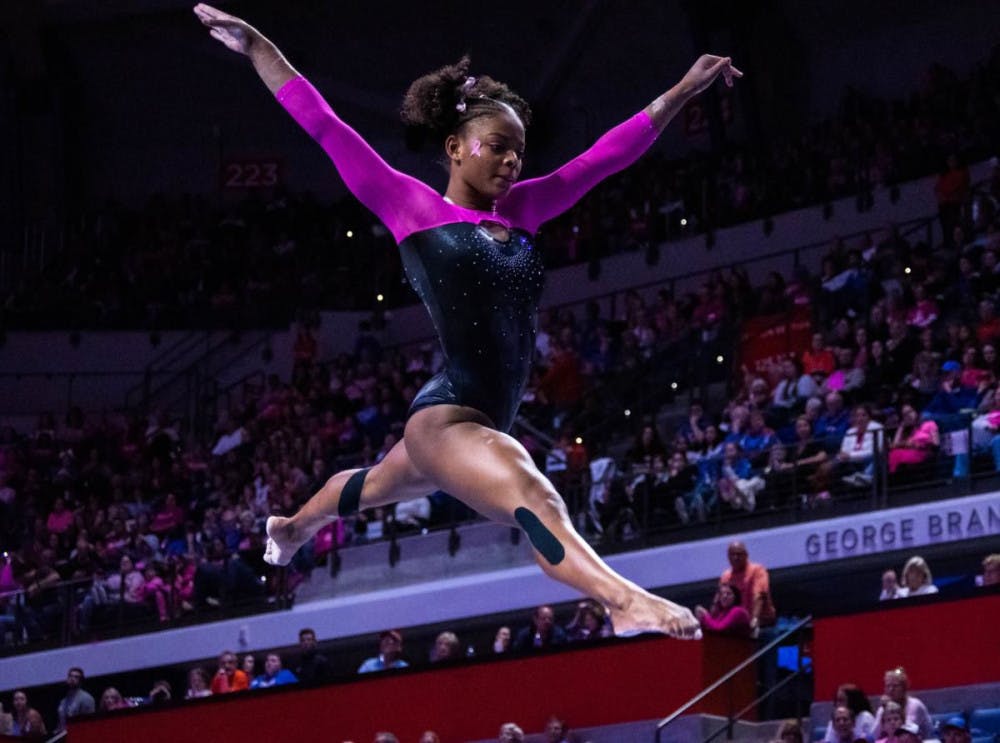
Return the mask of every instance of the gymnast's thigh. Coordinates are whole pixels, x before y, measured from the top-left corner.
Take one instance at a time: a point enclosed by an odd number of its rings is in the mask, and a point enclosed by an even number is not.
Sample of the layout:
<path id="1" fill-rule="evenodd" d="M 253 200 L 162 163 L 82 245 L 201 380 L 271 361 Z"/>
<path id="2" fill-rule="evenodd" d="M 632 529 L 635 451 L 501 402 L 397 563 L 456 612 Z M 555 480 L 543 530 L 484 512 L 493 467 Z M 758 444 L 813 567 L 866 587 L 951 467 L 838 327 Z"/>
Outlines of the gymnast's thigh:
<path id="1" fill-rule="evenodd" d="M 485 415 L 473 409 L 455 405 L 439 405 L 416 411 L 409 419 L 404 437 L 410 459 L 421 473 L 443 490 L 489 518 L 510 525 L 517 525 L 513 512 L 519 507 L 526 507 L 537 513 L 550 507 L 561 508 L 561 501 L 551 484 L 537 469 L 527 451 L 512 437 L 493 428 Z"/>
<path id="2" fill-rule="evenodd" d="M 383 459 L 368 471 L 365 481 L 364 507 L 372 507 L 410 500 L 432 494 L 439 488 L 418 469 L 409 456 L 404 437 L 394 445 Z"/>

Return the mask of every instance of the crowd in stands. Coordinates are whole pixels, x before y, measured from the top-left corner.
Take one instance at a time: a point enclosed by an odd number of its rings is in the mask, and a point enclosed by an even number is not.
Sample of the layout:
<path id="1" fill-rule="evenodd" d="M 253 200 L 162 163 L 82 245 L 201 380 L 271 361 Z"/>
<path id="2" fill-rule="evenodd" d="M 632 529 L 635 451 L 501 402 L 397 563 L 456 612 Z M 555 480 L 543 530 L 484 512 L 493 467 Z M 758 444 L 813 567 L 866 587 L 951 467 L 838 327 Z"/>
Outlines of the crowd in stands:
<path id="1" fill-rule="evenodd" d="M 166 679 L 155 680 L 149 692 L 127 696 L 113 686 L 105 688 L 97 701 L 84 688 L 85 672 L 77 666 L 68 669 L 64 694 L 50 717 L 44 716 L 30 706 L 27 692 L 19 689 L 12 693 L 9 720 L 0 704 L 0 734 L 35 737 L 64 730 L 68 719 L 77 716 L 166 703 L 176 699 L 188 700 L 299 683 L 310 685 L 330 681 L 344 674 L 329 658 L 318 651 L 315 631 L 304 627 L 299 633 L 299 649 L 294 670 L 284 667 L 282 654 L 273 650 L 262 654 L 246 653 L 241 656 L 229 649 L 221 653 L 213 671 L 197 665 L 187 670 L 187 690 L 175 697 L 172 683 Z M 495 656 L 536 652 L 573 643 L 586 643 L 612 636 L 606 609 L 588 598 L 578 603 L 573 619 L 564 626 L 556 623 L 552 606 L 540 606 L 533 611 L 527 624 L 514 635 L 508 626 L 500 627 L 489 653 Z M 355 670 L 359 675 L 409 667 L 401 630 L 391 629 L 378 634 L 378 653 L 365 661 Z M 417 665 L 459 662 L 476 654 L 473 646 L 463 647 L 455 633 L 446 631 L 439 634 L 423 659 L 415 659 Z M 560 729 L 562 736 L 568 735 L 568 726 L 554 715 L 547 725 L 548 733 L 553 735 Z M 432 731 L 423 735 L 428 740 L 438 740 Z M 263 668 L 256 672 L 258 658 L 264 658 Z M 513 736 L 518 728 L 515 724 L 506 733 Z M 554 743 L 563 741 L 564 737 L 551 737 Z"/>
<path id="2" fill-rule="evenodd" d="M 884 672 L 884 690 L 874 710 L 869 697 L 860 687 L 852 683 L 841 684 L 835 694 L 831 716 L 823 737 L 815 739 L 827 743 L 915 743 L 920 742 L 971 743 L 973 729 L 966 714 L 954 715 L 936 723 L 925 704 L 909 692 L 910 682 L 906 671 L 900 666 Z M 801 743 L 805 740 L 800 730 L 796 739 Z"/>
<path id="3" fill-rule="evenodd" d="M 557 442 L 549 453 L 536 435 L 522 432 L 521 440 L 563 492 L 588 515 L 586 530 L 596 538 L 618 539 L 641 527 L 676 526 L 725 515 L 791 507 L 818 508 L 845 496 L 869 492 L 886 475 L 890 483 L 968 475 L 972 457 L 1000 465 L 1000 417 L 997 294 L 1000 284 L 999 166 L 975 200 L 967 193 L 949 239 L 934 245 L 909 242 L 890 228 L 853 246 L 834 241 L 818 277 L 787 284 L 775 273 L 758 293 L 739 268 L 709 276 L 698 293 L 677 298 L 663 290 L 651 302 L 633 291 L 618 317 L 602 317 L 598 305 L 589 305 L 582 319 L 567 311 L 541 315 L 535 366 L 521 409 L 525 418 Z M 0 532 L 8 554 L 0 571 L 0 591 L 25 590 L 26 600 L 0 604 L 1 627 L 38 639 L 53 635 L 68 614 L 73 635 L 84 638 L 109 617 L 163 620 L 245 599 L 264 602 L 288 595 L 261 561 L 262 523 L 270 513 L 291 514 L 338 468 L 376 464 L 401 436 L 409 400 L 443 362 L 434 348 L 383 349 L 367 323 L 360 330 L 354 352 L 320 364 L 310 327 L 302 325 L 296 345 L 292 380 L 247 386 L 243 400 L 219 414 L 212 440 L 198 440 L 167 417 L 88 416 L 74 407 L 61 422 L 45 413 L 32 433 L 0 430 Z M 811 310 L 815 332 L 809 349 L 760 368 L 744 369 L 735 395 L 725 401 L 693 401 L 688 416 L 664 437 L 655 407 L 636 413 L 641 431 L 623 457 L 611 458 L 603 444 L 616 433 L 607 421 L 622 421 L 619 396 L 608 391 L 672 361 L 696 357 L 749 316 L 783 314 L 798 306 Z M 398 508 L 369 513 L 327 528 L 296 560 L 292 583 L 308 573 L 316 559 L 345 544 L 436 524 L 463 512 L 443 493 Z M 67 578 L 81 580 L 71 595 L 55 586 Z M 665 391 L 662 376 L 645 381 Z"/>
<path id="4" fill-rule="evenodd" d="M 464 645 L 454 631 L 441 631 L 426 651 L 415 655 L 405 652 L 403 630 L 391 629 L 378 633 L 376 654 L 364 660 L 356 670 L 346 668 L 319 651 L 316 634 L 310 627 L 299 631 L 299 648 L 292 667 L 285 668 L 283 654 L 273 650 L 239 655 L 231 650 L 222 651 L 213 670 L 197 665 L 186 669 L 187 690 L 175 697 L 172 684 L 166 677 L 154 681 L 148 692 L 125 695 L 112 685 L 102 690 L 98 701 L 84 689 L 84 670 L 75 666 L 67 671 L 65 692 L 48 719 L 31 706 L 25 690 L 13 691 L 10 714 L 5 716 L 0 705 L 0 734 L 30 737 L 64 729 L 69 717 L 205 697 L 301 683 L 310 685 L 334 680 L 350 673 L 369 674 L 416 666 L 460 663 L 477 655 L 475 645 Z M 854 684 L 845 683 L 837 688 L 830 719 L 822 738 L 823 743 L 906 743 L 938 740 L 932 736 L 940 732 L 944 743 L 969 743 L 971 738 L 951 734 L 969 733 L 969 719 L 964 716 L 935 721 L 924 703 L 909 693 L 909 680 L 902 667 L 885 671 L 885 692 L 874 708 L 866 694 Z M 754 637 L 774 626 L 779 615 L 773 603 L 768 568 L 750 560 L 745 544 L 734 540 L 726 550 L 730 565 L 721 575 L 711 609 L 698 606 L 695 610 L 705 632 Z M 571 621 L 561 625 L 552 606 L 536 606 L 522 628 L 500 627 L 485 655 L 496 657 L 541 652 L 563 646 L 600 641 L 614 635 L 607 611 L 597 602 L 587 598 L 577 603 Z M 936 593 L 926 561 L 917 555 L 908 560 L 903 570 L 903 586 L 896 586 L 894 570 L 890 589 L 884 577 L 881 600 Z M 1000 553 L 984 557 L 979 585 L 1000 587 Z M 808 740 L 799 721 L 791 719 L 782 726 L 775 743 Z M 572 740 L 566 722 L 553 715 L 545 730 L 552 742 Z M 501 727 L 499 740 L 523 740 L 523 731 L 513 722 Z M 436 740 L 435 734 L 428 731 L 421 740 Z M 762 643 L 772 635 L 761 635 Z"/>
<path id="5" fill-rule="evenodd" d="M 1000 249 L 1000 169 L 971 209 L 968 197 L 949 238 L 936 245 L 908 241 L 891 229 L 851 246 L 835 240 L 824 260 L 821 274 L 811 287 L 783 286 L 779 276 L 768 281 L 781 290 L 760 293 L 757 307 L 744 305 L 750 284 L 710 278 L 702 295 L 719 295 L 720 314 L 729 322 L 751 316 L 765 299 L 778 324 L 784 311 L 806 305 L 812 313 L 814 333 L 808 350 L 743 371 L 737 393 L 711 413 L 696 399 L 687 416 L 664 437 L 656 421 L 648 420 L 621 463 L 597 456 L 590 462 L 594 524 L 622 529 L 641 507 L 653 522 L 684 523 L 727 512 L 824 505 L 846 494 L 868 491 L 881 479 L 899 483 L 968 476 L 973 460 L 990 470 L 998 468 L 998 379 L 997 254 Z"/>
<path id="6" fill-rule="evenodd" d="M 279 191 L 223 208 L 200 197 L 156 197 L 138 211 L 112 204 L 76 222 L 64 237 L 65 249 L 40 277 L 27 277 L 2 300 L 6 327 L 91 328 L 257 327 L 288 323 L 297 308 L 371 309 L 380 293 L 389 307 L 413 300 L 402 284 L 401 264 L 388 233 L 352 198 L 324 205 L 308 194 L 295 195 Z M 996 154 L 989 134 L 1000 128 L 996 91 L 1000 88 L 1000 51 L 963 79 L 939 64 L 927 68 L 918 90 L 904 100 L 879 100 L 848 90 L 834 116 L 792 137 L 736 144 L 669 162 L 652 155 L 598 188 L 571 211 L 545 228 L 542 237 L 549 267 L 591 260 L 622 250 L 653 249 L 665 239 L 716 228 L 846 196 L 857 196 L 859 209 L 868 208 L 873 190 L 949 168 L 938 193 L 944 215 L 952 215 L 964 196 L 959 161 L 970 162 Z"/>

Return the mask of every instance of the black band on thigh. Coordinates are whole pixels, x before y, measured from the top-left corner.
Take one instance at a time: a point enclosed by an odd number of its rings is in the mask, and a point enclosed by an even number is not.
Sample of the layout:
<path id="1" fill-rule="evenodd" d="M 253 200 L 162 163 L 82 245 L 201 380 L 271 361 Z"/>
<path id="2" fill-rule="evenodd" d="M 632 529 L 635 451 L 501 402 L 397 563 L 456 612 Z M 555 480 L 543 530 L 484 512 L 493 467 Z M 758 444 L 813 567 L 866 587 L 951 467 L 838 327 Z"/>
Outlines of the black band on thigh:
<path id="1" fill-rule="evenodd" d="M 528 536 L 533 546 L 553 566 L 558 565 L 563 559 L 565 555 L 565 549 L 554 535 L 531 510 L 523 507 L 517 507 L 514 512 L 515 519 Z"/>
<path id="2" fill-rule="evenodd" d="M 366 476 L 370 468 L 363 468 L 351 475 L 344 487 L 341 493 L 338 505 L 338 512 L 339 516 L 344 517 L 357 513 L 360 507 L 360 502 L 363 485 Z"/>

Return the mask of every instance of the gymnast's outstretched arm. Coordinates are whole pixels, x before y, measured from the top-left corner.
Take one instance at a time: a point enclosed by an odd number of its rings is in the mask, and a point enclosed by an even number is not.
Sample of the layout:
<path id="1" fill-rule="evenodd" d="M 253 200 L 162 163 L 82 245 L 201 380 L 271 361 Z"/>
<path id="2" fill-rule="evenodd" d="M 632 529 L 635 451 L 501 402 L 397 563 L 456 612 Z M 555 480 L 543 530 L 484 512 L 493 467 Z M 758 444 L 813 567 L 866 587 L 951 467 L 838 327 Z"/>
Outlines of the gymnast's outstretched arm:
<path id="1" fill-rule="evenodd" d="M 357 132 L 338 117 L 316 89 L 295 70 L 274 44 L 252 26 L 242 20 L 204 4 L 199 4 L 193 10 L 203 24 L 211 28 L 211 35 L 230 49 L 249 58 L 263 82 L 301 127 L 321 145 L 334 164 L 349 190 L 385 224 L 398 242 L 426 220 L 428 213 L 441 208 L 441 197 L 425 184 L 391 167 L 364 140 Z"/>
<path id="2" fill-rule="evenodd" d="M 506 199 L 505 210 L 523 229 L 533 232 L 543 223 L 567 210 L 600 181 L 630 165 L 647 150 L 659 134 L 691 98 L 706 89 L 721 75 L 730 87 L 734 77 L 742 77 L 742 72 L 732 66 L 730 58 L 706 54 L 701 56 L 677 84 L 658 97 L 641 112 L 610 130 L 586 151 L 550 174 L 516 184 Z"/>

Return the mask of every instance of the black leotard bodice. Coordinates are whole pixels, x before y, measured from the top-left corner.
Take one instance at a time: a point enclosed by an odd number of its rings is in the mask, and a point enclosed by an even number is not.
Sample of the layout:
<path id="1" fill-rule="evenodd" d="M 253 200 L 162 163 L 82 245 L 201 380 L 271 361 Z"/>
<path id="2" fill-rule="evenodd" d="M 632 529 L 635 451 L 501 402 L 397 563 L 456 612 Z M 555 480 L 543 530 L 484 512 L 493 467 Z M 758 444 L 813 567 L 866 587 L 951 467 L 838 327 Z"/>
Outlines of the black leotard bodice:
<path id="1" fill-rule="evenodd" d="M 430 405 L 453 404 L 472 407 L 487 415 L 499 431 L 510 430 L 529 374 L 536 334 L 537 311 L 544 282 L 544 269 L 530 233 L 510 228 L 507 242 L 495 238 L 485 226 L 459 221 L 412 233 L 399 244 L 406 276 L 428 309 L 446 356 L 445 368 L 420 389 L 410 408 L 410 413 Z"/>

